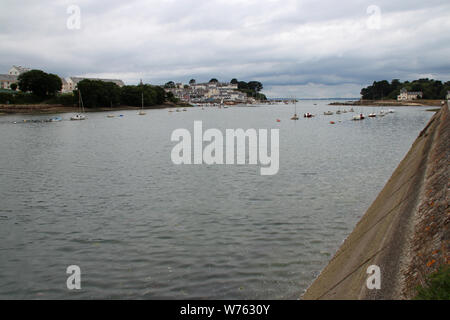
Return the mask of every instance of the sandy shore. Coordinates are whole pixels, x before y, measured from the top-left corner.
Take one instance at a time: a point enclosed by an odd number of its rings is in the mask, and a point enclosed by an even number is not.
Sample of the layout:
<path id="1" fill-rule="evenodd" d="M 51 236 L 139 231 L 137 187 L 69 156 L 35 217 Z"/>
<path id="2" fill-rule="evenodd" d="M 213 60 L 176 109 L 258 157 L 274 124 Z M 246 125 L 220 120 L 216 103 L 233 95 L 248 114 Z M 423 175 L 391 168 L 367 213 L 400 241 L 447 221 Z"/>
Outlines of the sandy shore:
<path id="1" fill-rule="evenodd" d="M 303 295 L 302 299 L 409 299 L 415 296 L 414 288 L 423 282 L 426 276 L 434 271 L 441 265 L 449 263 L 449 239 L 448 224 L 449 220 L 447 186 L 449 181 L 448 174 L 448 153 L 450 149 L 450 118 L 449 109 L 446 104 L 432 118 L 416 140 L 383 189 L 323 271 Z M 379 266 L 381 271 L 381 289 L 367 289 L 366 282 L 368 278 L 367 268 L 372 265 Z"/>

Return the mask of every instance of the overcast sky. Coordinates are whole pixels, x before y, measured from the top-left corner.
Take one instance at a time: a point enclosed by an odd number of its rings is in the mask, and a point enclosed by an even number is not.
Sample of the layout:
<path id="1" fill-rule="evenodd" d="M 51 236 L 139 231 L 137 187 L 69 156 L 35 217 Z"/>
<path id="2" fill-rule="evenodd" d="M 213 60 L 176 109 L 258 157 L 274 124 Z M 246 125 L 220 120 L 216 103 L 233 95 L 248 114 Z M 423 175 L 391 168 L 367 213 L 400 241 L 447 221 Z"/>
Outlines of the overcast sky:
<path id="1" fill-rule="evenodd" d="M 294 96 L 301 98 L 340 97 L 359 97 L 360 89 L 376 80 L 391 79 L 411 80 L 426 77 L 448 81 L 450 76 L 450 1 L 382 0 L 378 1 L 256 0 L 129 0 L 125 1 L 47 0 L 34 1 L 0 0 L 0 73 L 6 73 L 13 64 L 42 70 L 64 76 L 87 76 L 123 79 L 127 84 L 137 84 L 141 78 L 145 83 L 162 84 L 170 80 L 186 83 L 192 78 L 200 82 L 214 77 L 222 81 L 229 81 L 233 78 L 246 81 L 259 80 L 264 84 L 264 91 L 269 97 Z M 80 16 L 72 6 L 77 5 Z"/>

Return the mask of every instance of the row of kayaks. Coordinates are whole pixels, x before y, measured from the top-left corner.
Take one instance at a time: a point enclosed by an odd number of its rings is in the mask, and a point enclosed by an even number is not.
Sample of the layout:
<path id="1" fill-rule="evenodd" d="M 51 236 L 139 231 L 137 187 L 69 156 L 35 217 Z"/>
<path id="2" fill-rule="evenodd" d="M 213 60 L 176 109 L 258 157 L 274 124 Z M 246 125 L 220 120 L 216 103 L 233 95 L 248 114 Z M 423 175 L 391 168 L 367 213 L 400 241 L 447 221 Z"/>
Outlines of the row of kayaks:
<path id="1" fill-rule="evenodd" d="M 380 112 L 378 114 L 373 112 L 368 114 L 368 118 L 382 117 L 386 115 L 387 114 L 396 112 L 392 109 L 388 109 L 390 110 L 380 110 Z M 361 120 L 365 119 L 365 115 L 361 113 L 359 115 L 355 115 L 352 119 L 353 120 Z"/>
<path id="2" fill-rule="evenodd" d="M 354 112 L 353 108 L 349 109 L 348 111 L 344 109 L 345 110 L 340 111 L 342 110 L 338 110 L 337 109 L 336 114 L 348 113 L 349 111 L 350 113 Z M 324 115 L 332 115 L 335 113 L 331 111 L 326 111 L 328 112 L 324 112 Z"/>
<path id="3" fill-rule="evenodd" d="M 60 117 L 53 117 L 49 119 L 25 119 L 21 121 L 24 123 L 35 123 L 52 122 L 58 122 L 64 120 Z M 12 123 L 17 123 L 17 121 L 15 121 Z"/>
<path id="4" fill-rule="evenodd" d="M 382 110 L 377 114 L 373 112 L 369 114 L 368 115 L 367 117 L 371 118 L 378 117 L 376 116 L 382 117 L 389 113 L 394 113 L 394 109 L 391 109 L 387 110 Z M 354 116 L 353 116 L 352 120 L 362 120 L 366 118 L 366 116 L 362 113 L 360 113 Z M 307 112 L 308 113 L 304 113 L 303 117 L 306 118 L 310 118 L 315 117 L 315 115 L 311 113 Z M 347 110 L 341 111 L 339 110 L 335 113 L 338 114 L 350 112 L 354 112 L 353 108 L 351 108 L 348 112 Z M 291 118 L 291 120 L 299 120 L 299 117 L 296 112 Z M 325 115 L 332 115 L 335 114 L 331 111 L 328 111 L 323 113 Z"/>

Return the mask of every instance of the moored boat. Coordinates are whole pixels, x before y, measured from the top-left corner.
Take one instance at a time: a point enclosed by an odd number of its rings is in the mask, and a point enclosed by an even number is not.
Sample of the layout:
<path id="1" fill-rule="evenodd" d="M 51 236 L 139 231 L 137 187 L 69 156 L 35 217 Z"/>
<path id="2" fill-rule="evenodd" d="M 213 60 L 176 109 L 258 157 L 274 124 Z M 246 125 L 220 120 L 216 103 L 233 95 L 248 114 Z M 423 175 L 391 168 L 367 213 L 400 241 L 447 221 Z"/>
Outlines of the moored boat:
<path id="1" fill-rule="evenodd" d="M 352 120 L 361 120 L 365 119 L 365 117 L 361 112 L 360 114 L 353 116 Z"/>
<path id="2" fill-rule="evenodd" d="M 84 114 L 84 107 L 80 90 L 78 90 L 79 100 L 79 105 L 80 113 L 76 115 L 71 117 L 70 120 L 76 121 L 77 120 L 85 120 L 87 118 Z"/>

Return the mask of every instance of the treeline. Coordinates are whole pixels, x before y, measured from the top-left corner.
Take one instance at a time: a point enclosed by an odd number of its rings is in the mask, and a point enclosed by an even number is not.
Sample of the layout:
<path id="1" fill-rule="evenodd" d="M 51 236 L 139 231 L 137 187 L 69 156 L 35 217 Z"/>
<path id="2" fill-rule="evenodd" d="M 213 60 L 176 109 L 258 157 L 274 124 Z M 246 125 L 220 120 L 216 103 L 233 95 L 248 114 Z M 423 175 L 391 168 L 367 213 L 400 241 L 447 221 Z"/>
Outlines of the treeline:
<path id="1" fill-rule="evenodd" d="M 386 80 L 379 81 L 375 81 L 372 85 L 362 89 L 361 92 L 362 98 L 367 100 L 396 99 L 399 94 L 401 89 L 404 88 L 408 91 L 417 92 L 421 91 L 423 94 L 423 99 L 445 99 L 448 90 L 450 92 L 450 81 L 443 83 L 442 81 L 425 78 L 423 79 L 415 80 L 411 82 L 408 81 L 402 82 L 398 79 L 393 79 L 390 83 Z"/>
<path id="2" fill-rule="evenodd" d="M 239 85 L 238 86 L 238 91 L 245 93 L 246 93 L 247 97 L 253 97 L 258 100 L 267 100 L 266 96 L 260 92 L 263 88 L 263 86 L 261 82 L 257 81 L 251 81 L 247 82 L 243 81 L 238 81 L 236 78 L 232 79 L 230 83 Z"/>
<path id="3" fill-rule="evenodd" d="M 62 87 L 62 82 L 58 75 L 46 73 L 40 70 L 30 70 L 30 71 L 20 74 L 18 78 L 18 84 L 13 83 L 11 86 L 12 92 L 0 92 L 0 103 L 7 104 L 5 103 L 16 104 L 28 104 L 39 103 L 51 98 L 55 98 L 58 92 Z M 17 87 L 22 91 L 17 92 Z"/>
<path id="4" fill-rule="evenodd" d="M 61 79 L 57 76 L 52 74 L 48 74 L 40 70 L 32 70 L 21 74 L 18 78 L 18 88 L 21 90 L 16 92 L 17 86 L 12 86 L 12 92 L 0 92 L 0 104 L 33 104 L 37 103 L 58 104 L 69 106 L 77 105 L 79 100 L 78 90 L 80 90 L 84 107 L 89 108 L 111 107 L 128 106 L 141 106 L 143 97 L 144 108 L 162 104 L 166 101 L 177 102 L 171 93 L 166 94 L 163 88 L 146 84 L 142 84 L 135 86 L 130 85 L 121 87 L 112 82 L 106 82 L 98 80 L 90 80 L 86 79 L 81 81 L 76 85 L 78 89 L 70 93 L 59 93 L 62 87 Z"/>
<path id="5" fill-rule="evenodd" d="M 148 107 L 163 104 L 166 100 L 168 98 L 163 88 L 146 84 L 134 85 L 129 85 L 120 87 L 114 83 L 95 80 L 88 80 L 86 79 L 79 82 L 77 86 L 81 93 L 84 106 L 88 108 L 108 107 L 131 106 L 140 107 L 143 99 L 144 107 Z M 74 90 L 74 98 L 77 99 L 78 92 Z"/>

